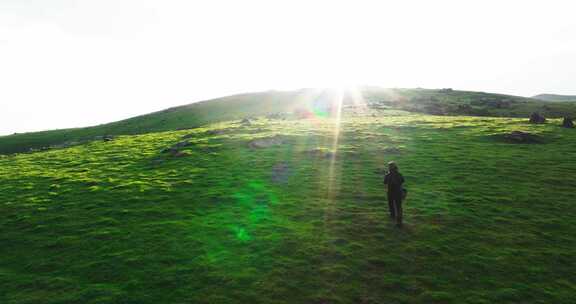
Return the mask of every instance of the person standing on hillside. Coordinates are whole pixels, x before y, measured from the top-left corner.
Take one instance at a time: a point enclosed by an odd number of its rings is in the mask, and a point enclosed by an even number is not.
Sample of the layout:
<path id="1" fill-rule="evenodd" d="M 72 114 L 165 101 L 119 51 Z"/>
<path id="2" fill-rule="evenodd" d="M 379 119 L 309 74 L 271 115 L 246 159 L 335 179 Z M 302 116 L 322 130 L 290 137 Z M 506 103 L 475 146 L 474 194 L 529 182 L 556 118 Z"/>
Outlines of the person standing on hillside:
<path id="1" fill-rule="evenodd" d="M 398 167 L 395 162 L 392 161 L 388 163 L 388 168 L 389 170 L 384 179 L 384 184 L 387 185 L 387 195 L 390 214 L 391 218 L 396 220 L 396 227 L 402 227 L 403 212 L 402 211 L 402 201 L 404 194 L 405 190 L 403 188 L 404 178 L 400 173 Z"/>

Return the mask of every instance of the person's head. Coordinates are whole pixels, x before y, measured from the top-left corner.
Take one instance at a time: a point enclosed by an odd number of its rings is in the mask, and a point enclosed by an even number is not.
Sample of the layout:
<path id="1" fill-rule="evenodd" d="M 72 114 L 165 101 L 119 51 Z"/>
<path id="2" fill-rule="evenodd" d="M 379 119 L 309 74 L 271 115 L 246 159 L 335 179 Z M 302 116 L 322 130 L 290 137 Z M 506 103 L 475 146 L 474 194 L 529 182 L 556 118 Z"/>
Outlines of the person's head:
<path id="1" fill-rule="evenodd" d="M 391 162 L 388 162 L 388 168 L 390 172 L 398 172 L 398 168 L 397 164 L 393 161 L 389 161 Z"/>

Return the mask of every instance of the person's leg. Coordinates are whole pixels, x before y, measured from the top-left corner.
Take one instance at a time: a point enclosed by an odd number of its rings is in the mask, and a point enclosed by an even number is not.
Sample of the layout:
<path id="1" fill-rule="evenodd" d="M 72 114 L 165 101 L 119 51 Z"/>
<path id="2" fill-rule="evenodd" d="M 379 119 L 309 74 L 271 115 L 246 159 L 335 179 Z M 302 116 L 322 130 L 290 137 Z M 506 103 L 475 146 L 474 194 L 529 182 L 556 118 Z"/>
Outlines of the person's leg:
<path id="1" fill-rule="evenodd" d="M 396 220 L 397 226 L 401 227 L 403 223 L 403 214 L 402 205 L 402 201 L 401 197 L 399 197 L 395 199 L 396 213 Z"/>
<path id="2" fill-rule="evenodd" d="M 396 216 L 394 201 L 394 197 L 388 193 L 387 197 L 388 201 L 389 210 L 390 214 L 390 217 L 394 219 Z"/>

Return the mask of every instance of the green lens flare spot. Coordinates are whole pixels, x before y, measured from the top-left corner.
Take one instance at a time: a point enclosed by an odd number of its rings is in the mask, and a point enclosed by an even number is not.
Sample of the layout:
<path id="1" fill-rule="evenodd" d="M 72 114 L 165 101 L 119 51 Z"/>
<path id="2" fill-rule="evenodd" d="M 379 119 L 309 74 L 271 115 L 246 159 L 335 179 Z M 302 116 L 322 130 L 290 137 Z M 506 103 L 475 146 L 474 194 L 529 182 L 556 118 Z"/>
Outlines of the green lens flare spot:
<path id="1" fill-rule="evenodd" d="M 233 230 L 235 235 L 237 239 L 243 242 L 246 242 L 251 240 L 252 238 L 246 230 L 247 229 L 245 229 L 241 227 L 234 227 Z"/>

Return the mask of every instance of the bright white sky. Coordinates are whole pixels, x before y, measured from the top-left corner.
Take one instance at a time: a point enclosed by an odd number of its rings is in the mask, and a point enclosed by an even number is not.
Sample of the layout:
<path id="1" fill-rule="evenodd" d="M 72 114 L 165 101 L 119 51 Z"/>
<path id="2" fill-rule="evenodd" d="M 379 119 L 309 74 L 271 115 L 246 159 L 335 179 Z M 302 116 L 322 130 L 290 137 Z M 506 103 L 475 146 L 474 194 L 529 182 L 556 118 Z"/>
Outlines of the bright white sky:
<path id="1" fill-rule="evenodd" d="M 0 134 L 58 128 L 85 126 L 113 121 L 174 106 L 235 93 L 274 89 L 362 84 L 379 85 L 386 87 L 445 87 L 529 96 L 540 93 L 576 94 L 576 2 L 548 0 L 536 1 L 399 0 L 395 1 L 233 0 L 179 1 L 161 0 L 0 0 Z"/>

